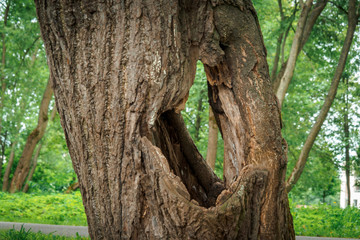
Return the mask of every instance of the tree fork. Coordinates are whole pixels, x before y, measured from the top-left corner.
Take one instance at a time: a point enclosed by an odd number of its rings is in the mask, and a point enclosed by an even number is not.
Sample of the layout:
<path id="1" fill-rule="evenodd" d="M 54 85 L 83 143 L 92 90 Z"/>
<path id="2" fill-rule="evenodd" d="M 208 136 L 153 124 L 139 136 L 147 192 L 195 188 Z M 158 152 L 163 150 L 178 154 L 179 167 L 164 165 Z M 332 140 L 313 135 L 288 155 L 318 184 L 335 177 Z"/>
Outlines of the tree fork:
<path id="1" fill-rule="evenodd" d="M 279 111 L 276 99 L 272 91 L 262 36 L 255 11 L 250 1 L 171 1 L 167 0 L 119 2 L 77 1 L 71 2 L 36 0 L 37 12 L 47 53 L 50 70 L 54 79 L 54 92 L 59 113 L 74 167 L 78 177 L 89 226 L 89 233 L 92 239 L 288 239 L 295 238 L 284 185 L 286 158 L 281 137 Z M 224 187 L 199 154 L 187 132 L 179 114 L 185 103 L 194 78 L 198 58 L 204 63 L 207 73 L 212 106 L 225 143 L 225 180 Z"/>

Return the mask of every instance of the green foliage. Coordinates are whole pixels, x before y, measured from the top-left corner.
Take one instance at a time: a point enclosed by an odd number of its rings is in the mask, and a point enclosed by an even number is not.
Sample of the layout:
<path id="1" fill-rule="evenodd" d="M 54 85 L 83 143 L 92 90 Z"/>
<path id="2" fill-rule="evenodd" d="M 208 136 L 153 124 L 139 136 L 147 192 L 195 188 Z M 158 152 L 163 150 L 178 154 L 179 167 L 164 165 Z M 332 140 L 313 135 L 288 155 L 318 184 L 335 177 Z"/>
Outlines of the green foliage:
<path id="1" fill-rule="evenodd" d="M 80 194 L 78 191 L 72 194 L 50 194 L 46 195 L 42 194 L 28 194 L 20 193 L 14 194 L 0 193 L 0 221 L 20 222 L 43 223 L 49 224 L 72 225 L 84 226 L 87 225 L 86 217 L 84 211 Z"/>
<path id="2" fill-rule="evenodd" d="M 31 229 L 30 229 L 26 231 L 24 227 L 22 226 L 20 230 L 18 231 L 13 228 L 14 229 L 6 230 L 0 230 L 0 239 L 5 240 L 56 240 L 86 240 L 90 238 L 82 237 L 78 235 L 75 237 L 69 237 L 54 235 L 52 233 L 48 234 L 44 234 L 40 232 L 36 233 L 31 232 Z"/>
<path id="3" fill-rule="evenodd" d="M 324 204 L 314 205 L 305 207 L 301 206 L 296 207 L 296 204 L 291 204 L 291 210 L 293 217 L 295 231 L 296 235 L 305 236 L 333 237 L 352 238 L 360 238 L 360 209 L 356 208 L 350 208 L 342 209 L 337 206 L 333 206 Z"/>

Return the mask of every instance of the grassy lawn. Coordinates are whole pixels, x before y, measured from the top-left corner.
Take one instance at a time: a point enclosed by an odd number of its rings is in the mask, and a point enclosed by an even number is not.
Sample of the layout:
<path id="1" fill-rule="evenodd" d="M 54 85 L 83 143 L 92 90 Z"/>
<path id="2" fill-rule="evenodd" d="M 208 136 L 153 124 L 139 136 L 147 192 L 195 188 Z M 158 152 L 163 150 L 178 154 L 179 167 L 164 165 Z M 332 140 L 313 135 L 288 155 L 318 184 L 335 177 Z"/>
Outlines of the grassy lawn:
<path id="1" fill-rule="evenodd" d="M 26 194 L 20 193 L 14 194 L 0 193 L 0 221 L 37 223 L 48 224 L 86 226 L 87 224 L 80 193 L 76 192 L 71 194 Z M 325 205 L 316 205 L 305 208 L 295 208 L 296 204 L 292 203 L 291 207 L 296 235 L 305 236 L 337 237 L 350 238 L 360 238 L 360 209 L 354 208 L 340 209 L 342 208 Z M 56 238 L 53 236 L 44 235 L 49 238 L 33 238 L 36 239 L 73 239 L 71 238 Z M 1 239 L 10 239 L 8 238 L 0 238 Z"/>
<path id="2" fill-rule="evenodd" d="M 80 193 L 76 192 L 71 194 L 64 194 L 60 193 L 56 194 L 23 194 L 25 193 L 9 194 L 0 192 L 0 221 L 34 223 L 49 224 L 64 225 L 87 226 L 86 216 L 85 215 Z"/>

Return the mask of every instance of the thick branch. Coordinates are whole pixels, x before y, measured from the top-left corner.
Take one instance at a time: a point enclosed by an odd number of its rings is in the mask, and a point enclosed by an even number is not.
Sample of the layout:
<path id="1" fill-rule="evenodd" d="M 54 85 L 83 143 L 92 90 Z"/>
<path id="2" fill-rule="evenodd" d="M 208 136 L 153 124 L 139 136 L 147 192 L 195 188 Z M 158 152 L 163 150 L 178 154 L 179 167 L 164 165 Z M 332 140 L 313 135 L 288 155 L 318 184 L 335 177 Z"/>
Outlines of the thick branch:
<path id="1" fill-rule="evenodd" d="M 300 177 L 305 165 L 311 149 L 325 119 L 335 97 L 340 79 L 344 69 L 346 61 L 350 48 L 353 38 L 357 23 L 356 8 L 356 0 L 351 0 L 349 3 L 348 28 L 344 43 L 342 48 L 341 53 L 336 70 L 335 71 L 329 91 L 324 103 L 314 125 L 311 130 L 301 151 L 300 155 L 296 164 L 287 182 L 286 188 L 287 192 L 290 192 L 292 188 L 296 183 Z"/>

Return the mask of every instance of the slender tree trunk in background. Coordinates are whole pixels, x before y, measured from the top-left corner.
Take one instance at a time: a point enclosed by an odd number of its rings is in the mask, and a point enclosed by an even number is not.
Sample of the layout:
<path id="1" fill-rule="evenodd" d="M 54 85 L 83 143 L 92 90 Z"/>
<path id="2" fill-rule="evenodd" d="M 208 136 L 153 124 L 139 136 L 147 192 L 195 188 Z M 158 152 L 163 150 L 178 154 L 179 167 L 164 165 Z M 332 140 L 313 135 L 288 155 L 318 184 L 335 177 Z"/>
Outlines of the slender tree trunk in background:
<path id="1" fill-rule="evenodd" d="M 277 68 L 278 70 L 278 65 L 280 57 L 282 43 L 284 32 L 284 31 L 282 28 L 280 31 L 280 33 L 277 40 L 276 51 L 273 63 L 273 67 L 270 75 L 271 79 L 271 82 L 274 82 L 276 78 Z M 281 20 L 280 24 L 281 29 L 285 22 L 285 17 L 283 11 L 282 4 L 282 0 L 278 0 L 278 3 Z"/>
<path id="2" fill-rule="evenodd" d="M 7 134 L 8 136 L 7 130 L 4 135 L 4 140 L 5 141 L 1 142 L 1 152 L 0 167 L 0 178 L 1 180 L 2 169 L 4 161 L 5 155 L 6 144 L 7 138 Z"/>
<path id="3" fill-rule="evenodd" d="M 209 110 L 209 126 L 208 141 L 208 145 L 206 159 L 207 164 L 214 170 L 215 168 L 216 157 L 217 153 L 218 137 L 218 128 L 215 117 L 213 112 L 210 107 Z"/>
<path id="4" fill-rule="evenodd" d="M 4 32 L 1 36 L 2 40 L 2 51 L 1 64 L 2 64 L 0 68 L 1 68 L 1 74 L 0 76 L 1 82 L 0 105 L 0 115 L 1 113 L 0 122 L 0 135 L 1 137 L 2 128 L 2 124 L 3 116 L 2 117 L 3 106 L 4 102 L 3 104 L 5 94 L 6 86 L 6 82 L 4 74 L 4 70 L 6 65 L 6 37 Z M 10 8 L 10 1 L 8 1 L 7 0 L 3 19 L 4 27 L 8 26 L 7 25 L 8 16 Z M 2 145 L 1 139 L 0 137 L 0 145 Z M 1 174 L 1 167 L 0 169 L 0 176 Z"/>
<path id="5" fill-rule="evenodd" d="M 266 53 L 255 10 L 250 1 L 240 1 L 229 4 L 219 1 L 178 1 L 172 0 L 126 1 L 74 1 L 70 2 L 36 0 L 38 17 L 47 53 L 50 70 L 54 79 L 54 93 L 73 164 L 78 177 L 88 222 L 91 239 L 284 239 L 288 240 L 295 239 L 284 182 L 287 161 L 280 129 L 280 117 L 277 102 L 272 90 L 266 58 Z M 225 143 L 225 184 L 220 180 L 202 158 L 188 132 L 179 112 L 183 108 L 196 72 L 196 63 L 199 58 L 204 64 L 209 84 L 210 103 Z"/>
<path id="6" fill-rule="evenodd" d="M 292 23 L 292 21 L 291 21 L 288 27 L 285 32 L 283 42 L 282 40 L 281 53 L 281 69 L 285 69 L 286 66 L 285 61 L 285 50 L 286 42 Z M 275 75 L 272 82 L 275 83 L 275 79 L 276 80 L 278 75 Z"/>
<path id="7" fill-rule="evenodd" d="M 46 86 L 40 106 L 38 122 L 37 126 L 29 135 L 25 144 L 24 149 L 20 158 L 13 177 L 11 183 L 9 191 L 11 193 L 13 193 L 21 190 L 27 175 L 28 175 L 30 167 L 31 159 L 36 146 L 43 136 L 45 132 L 47 126 L 48 120 L 48 111 L 51 98 L 52 98 L 53 92 L 51 84 L 51 79 L 50 77 Z"/>
<path id="8" fill-rule="evenodd" d="M 2 192 L 8 191 L 9 183 L 9 178 L 11 171 L 12 166 L 14 161 L 15 152 L 17 141 L 16 139 L 12 144 L 11 146 L 11 150 L 8 161 L 5 172 L 3 179 Z"/>
<path id="9" fill-rule="evenodd" d="M 312 128 L 305 142 L 298 159 L 296 164 L 289 177 L 287 181 L 286 188 L 287 192 L 289 192 L 299 179 L 304 168 L 311 149 L 320 130 L 322 125 L 326 118 L 328 112 L 336 95 L 337 89 L 342 75 L 344 70 L 347 58 L 351 45 L 356 28 L 359 16 L 356 12 L 357 0 L 350 0 L 349 2 L 348 23 L 348 27 L 346 35 L 336 70 L 335 71 L 328 94 Z"/>
<path id="10" fill-rule="evenodd" d="M 275 81 L 273 83 L 273 87 L 280 102 L 281 106 L 285 95 L 291 80 L 295 67 L 297 57 L 303 48 L 309 37 L 312 31 L 313 26 L 315 25 L 316 21 L 327 4 L 328 0 L 321 0 L 316 3 L 309 14 L 312 4 L 312 0 L 307 0 L 305 4 L 303 4 L 304 8 L 303 8 L 299 19 L 298 24 L 289 55 L 288 59 L 283 63 Z"/>
<path id="11" fill-rule="evenodd" d="M 291 49 L 289 55 L 284 73 L 280 81 L 278 89 L 277 87 L 276 96 L 278 97 L 280 105 L 281 106 L 283 102 L 284 98 L 293 75 L 298 54 L 297 55 L 298 52 L 304 31 L 305 26 L 308 15 L 312 7 L 312 4 L 313 0 L 308 0 L 303 4 L 301 13 L 298 22 L 296 30 Z"/>
<path id="12" fill-rule="evenodd" d="M 196 143 L 199 139 L 199 136 L 201 124 L 201 116 L 203 108 L 203 101 L 202 97 L 204 90 L 205 89 L 202 89 L 199 94 L 198 102 L 197 107 L 196 117 L 195 122 L 195 141 Z"/>
<path id="13" fill-rule="evenodd" d="M 349 111 L 348 100 L 348 78 L 344 78 L 345 88 L 344 103 L 345 103 L 344 112 L 344 121 L 343 125 L 344 129 L 345 152 L 345 165 L 346 185 L 346 200 L 347 198 L 346 204 L 347 206 L 351 206 L 351 193 L 350 178 L 351 172 L 350 151 L 350 144 L 349 123 L 349 119 L 348 115 Z"/>
<path id="14" fill-rule="evenodd" d="M 39 143 L 39 144 L 36 151 L 34 156 L 32 160 L 32 165 L 30 170 L 26 181 L 23 190 L 24 193 L 28 192 L 29 188 L 29 184 L 31 181 L 37 165 L 37 161 L 43 144 L 41 143 Z M 54 106 L 51 114 L 50 121 L 51 122 L 53 121 L 56 115 L 57 111 L 55 104 Z"/>
<path id="15" fill-rule="evenodd" d="M 2 191 L 8 191 L 9 185 L 9 178 L 14 160 L 16 146 L 18 142 L 18 137 L 20 133 L 19 131 L 21 126 L 19 121 L 16 128 L 16 133 L 14 139 L 14 140 L 11 145 L 10 155 L 9 156 L 7 165 L 5 171 L 3 179 Z"/>
<path id="16" fill-rule="evenodd" d="M 37 161 L 42 147 L 42 143 L 40 143 L 37 148 L 31 162 L 32 162 L 31 166 L 32 165 L 28 175 L 26 181 L 25 185 L 22 191 L 25 193 L 27 193 L 29 188 L 29 184 L 32 179 L 32 177 L 35 171 L 37 165 Z"/>
<path id="17" fill-rule="evenodd" d="M 282 42 L 284 33 L 282 32 L 281 32 L 277 40 L 277 44 L 276 51 L 274 59 L 273 66 L 271 73 L 271 82 L 274 82 L 276 78 L 278 66 L 279 61 L 280 57 Z"/>

